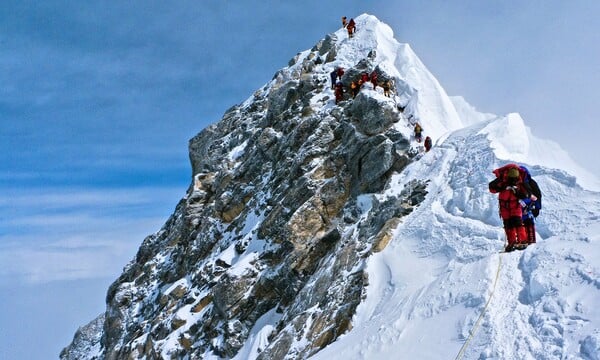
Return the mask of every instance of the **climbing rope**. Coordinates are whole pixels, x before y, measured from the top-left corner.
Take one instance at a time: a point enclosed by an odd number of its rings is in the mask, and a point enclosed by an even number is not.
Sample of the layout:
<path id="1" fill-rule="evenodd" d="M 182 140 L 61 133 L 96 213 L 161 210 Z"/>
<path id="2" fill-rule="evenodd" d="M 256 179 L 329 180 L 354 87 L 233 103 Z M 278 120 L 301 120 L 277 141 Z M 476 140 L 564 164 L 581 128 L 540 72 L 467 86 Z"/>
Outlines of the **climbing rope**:
<path id="1" fill-rule="evenodd" d="M 463 355 L 467 348 L 469 343 L 474 336 L 479 326 L 482 319 L 486 312 L 495 292 L 496 286 L 498 281 L 501 268 L 502 260 L 502 256 L 499 255 L 498 267 L 496 272 L 496 276 L 494 282 L 490 295 L 479 317 L 469 332 L 470 334 L 461 348 L 458 354 L 455 359 L 456 360 L 462 359 Z"/>

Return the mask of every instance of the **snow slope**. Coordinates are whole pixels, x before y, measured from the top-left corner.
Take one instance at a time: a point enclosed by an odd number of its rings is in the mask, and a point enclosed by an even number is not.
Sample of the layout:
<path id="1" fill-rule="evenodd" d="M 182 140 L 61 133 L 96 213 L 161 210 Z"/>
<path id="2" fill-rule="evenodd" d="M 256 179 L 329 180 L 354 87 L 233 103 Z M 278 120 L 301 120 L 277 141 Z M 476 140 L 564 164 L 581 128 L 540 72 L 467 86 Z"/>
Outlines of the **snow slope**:
<path id="1" fill-rule="evenodd" d="M 579 188 L 572 177 L 563 172 L 549 169 L 533 164 L 527 164 L 540 185 L 544 195 L 544 208 L 538 220 L 538 243 L 522 252 L 499 254 L 504 237 L 497 211 L 497 199 L 486 190 L 494 168 L 504 164 L 490 144 L 510 150 L 513 138 L 506 137 L 507 118 L 500 118 L 454 132 L 440 145 L 393 179 L 391 186 L 382 197 L 392 195 L 413 179 L 429 179 L 430 183 L 428 198 L 396 228 L 394 239 L 386 249 L 368 260 L 369 285 L 365 302 L 361 304 L 353 321 L 354 329 L 311 359 L 446 359 L 460 356 L 469 359 L 598 359 L 600 342 L 600 241 L 600 194 Z M 551 153 L 537 159 L 550 162 L 553 158 Z M 527 131 L 522 140 L 531 140 Z"/>

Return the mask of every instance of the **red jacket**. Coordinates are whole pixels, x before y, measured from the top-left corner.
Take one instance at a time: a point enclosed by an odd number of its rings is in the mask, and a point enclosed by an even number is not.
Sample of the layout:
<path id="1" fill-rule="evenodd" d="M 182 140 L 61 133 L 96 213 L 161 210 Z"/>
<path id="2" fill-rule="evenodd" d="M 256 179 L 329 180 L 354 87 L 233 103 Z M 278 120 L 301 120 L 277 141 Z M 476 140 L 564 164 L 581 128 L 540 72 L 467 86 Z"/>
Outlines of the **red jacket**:
<path id="1" fill-rule="evenodd" d="M 431 149 L 432 145 L 432 140 L 428 135 L 425 139 L 424 145 L 427 152 L 428 151 Z"/>
<path id="2" fill-rule="evenodd" d="M 493 193 L 499 193 L 499 197 L 500 215 L 504 220 L 512 217 L 522 217 L 522 207 L 519 202 L 520 199 L 527 198 L 529 195 L 527 189 L 523 183 L 523 173 L 517 165 L 513 164 L 509 164 L 492 171 L 496 175 L 496 179 L 489 183 L 489 191 Z M 519 170 L 521 176 L 516 183 L 509 183 L 506 175 L 509 169 L 515 167 Z"/>
<path id="3" fill-rule="evenodd" d="M 367 73 L 363 73 L 361 76 L 361 79 L 363 83 L 365 83 L 369 81 L 369 77 Z"/>

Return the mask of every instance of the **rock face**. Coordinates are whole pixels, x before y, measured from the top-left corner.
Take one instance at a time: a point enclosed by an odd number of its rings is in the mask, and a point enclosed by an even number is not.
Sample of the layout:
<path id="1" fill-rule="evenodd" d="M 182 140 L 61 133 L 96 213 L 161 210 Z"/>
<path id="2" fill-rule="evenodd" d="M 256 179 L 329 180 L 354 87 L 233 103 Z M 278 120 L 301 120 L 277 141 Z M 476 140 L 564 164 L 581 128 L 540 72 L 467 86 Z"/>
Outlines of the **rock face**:
<path id="1" fill-rule="evenodd" d="M 78 331 L 73 343 L 61 353 L 61 359 L 159 359 L 233 358 L 251 339 L 251 335 L 261 331 L 266 340 L 256 344 L 259 359 L 300 359 L 314 354 L 351 328 L 351 320 L 368 280 L 363 270 L 366 258 L 387 246 L 393 229 L 426 195 L 426 183 L 416 183 L 394 198 L 379 199 L 376 194 L 385 188 L 392 174 L 402 171 L 416 157 L 407 134 L 396 125 L 408 122 L 393 100 L 366 86 L 355 99 L 349 97 L 335 106 L 330 85 L 329 74 L 340 51 L 336 35 L 329 35 L 311 50 L 299 54 L 266 85 L 245 102 L 228 110 L 219 122 L 207 128 L 189 141 L 189 152 L 193 173 L 192 185 L 162 229 L 144 240 L 134 258 L 107 291 L 107 312 L 92 323 L 103 328 L 94 337 Z M 351 81 L 350 75 L 377 69 L 380 78 L 394 78 L 374 64 L 367 54 L 359 53 L 348 67 L 343 81 Z M 97 352 L 83 350 L 97 343 L 100 348 Z"/>
<path id="2" fill-rule="evenodd" d="M 105 318 L 104 313 L 85 326 L 78 329 L 74 337 L 74 341 L 68 346 L 61 351 L 60 358 L 63 359 L 98 359 L 101 357 L 92 355 L 101 352 L 101 346 L 100 341 Z"/>

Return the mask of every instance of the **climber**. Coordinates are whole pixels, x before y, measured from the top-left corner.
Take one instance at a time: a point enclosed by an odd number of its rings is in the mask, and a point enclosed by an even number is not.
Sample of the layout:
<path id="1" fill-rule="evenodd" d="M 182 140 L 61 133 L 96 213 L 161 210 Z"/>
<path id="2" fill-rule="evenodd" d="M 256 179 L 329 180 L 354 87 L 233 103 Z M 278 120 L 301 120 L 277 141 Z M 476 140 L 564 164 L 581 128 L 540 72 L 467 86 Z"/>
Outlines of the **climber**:
<path id="1" fill-rule="evenodd" d="M 384 93 L 384 96 L 389 97 L 390 97 L 390 89 L 391 87 L 390 82 L 391 81 L 387 80 L 382 85 Z"/>
<path id="2" fill-rule="evenodd" d="M 340 80 L 341 80 L 343 75 L 344 75 L 344 68 L 342 67 L 338 67 L 337 70 L 337 75 Z"/>
<path id="3" fill-rule="evenodd" d="M 520 171 L 523 176 L 523 182 L 527 190 L 530 192 L 531 196 L 522 200 L 525 205 L 523 209 L 522 221 L 526 231 L 528 244 L 532 244 L 536 243 L 535 222 L 535 218 L 537 217 L 542 206 L 541 201 L 542 195 L 538 184 L 531 176 L 529 171 L 525 166 L 520 166 Z"/>
<path id="4" fill-rule="evenodd" d="M 422 140 L 422 132 L 423 130 L 420 124 L 417 122 L 414 127 L 414 135 L 416 140 L 420 143 Z"/>
<path id="5" fill-rule="evenodd" d="M 366 83 L 369 82 L 369 76 L 367 72 L 363 72 L 361 75 L 360 84 L 361 86 Z"/>
<path id="6" fill-rule="evenodd" d="M 346 28 L 347 24 L 347 20 L 346 16 L 342 16 L 342 24 L 343 28 Z"/>
<path id="7" fill-rule="evenodd" d="M 360 83 L 358 83 L 355 81 L 354 80 L 351 84 L 351 90 L 353 98 L 355 98 L 359 91 L 360 87 Z"/>
<path id="8" fill-rule="evenodd" d="M 427 152 L 431 149 L 432 145 L 432 140 L 428 135 L 425 139 L 424 143 L 425 151 Z"/>
<path id="9" fill-rule="evenodd" d="M 330 74 L 331 82 L 331 88 L 334 89 L 336 84 L 337 76 L 338 69 L 334 69 Z"/>
<path id="10" fill-rule="evenodd" d="M 339 81 L 338 81 L 335 86 L 335 103 L 338 104 L 338 102 L 343 100 L 343 84 Z"/>
<path id="11" fill-rule="evenodd" d="M 505 248 L 505 252 L 510 252 L 516 249 L 519 250 L 526 248 L 528 243 L 526 230 L 523 224 L 522 218 L 525 205 L 524 199 L 530 198 L 531 194 L 527 189 L 523 182 L 523 177 L 517 164 L 508 164 L 493 171 L 496 176 L 494 180 L 489 183 L 489 191 L 492 193 L 499 193 L 499 202 L 500 216 L 503 220 L 503 224 L 508 244 Z"/>
<path id="12" fill-rule="evenodd" d="M 353 18 L 351 18 L 346 27 L 348 32 L 349 37 L 353 37 L 353 33 L 354 34 L 356 30 L 356 26 L 355 22 Z"/>
<path id="13" fill-rule="evenodd" d="M 531 198 L 525 198 L 521 200 L 522 210 L 522 222 L 525 229 L 526 235 L 526 240 L 524 241 L 527 245 L 536 243 L 535 226 L 535 220 L 533 214 L 532 209 L 534 202 Z"/>
<path id="14" fill-rule="evenodd" d="M 373 90 L 375 90 L 377 86 L 377 82 L 378 78 L 376 71 L 373 71 L 370 76 L 370 80 L 373 85 Z"/>

